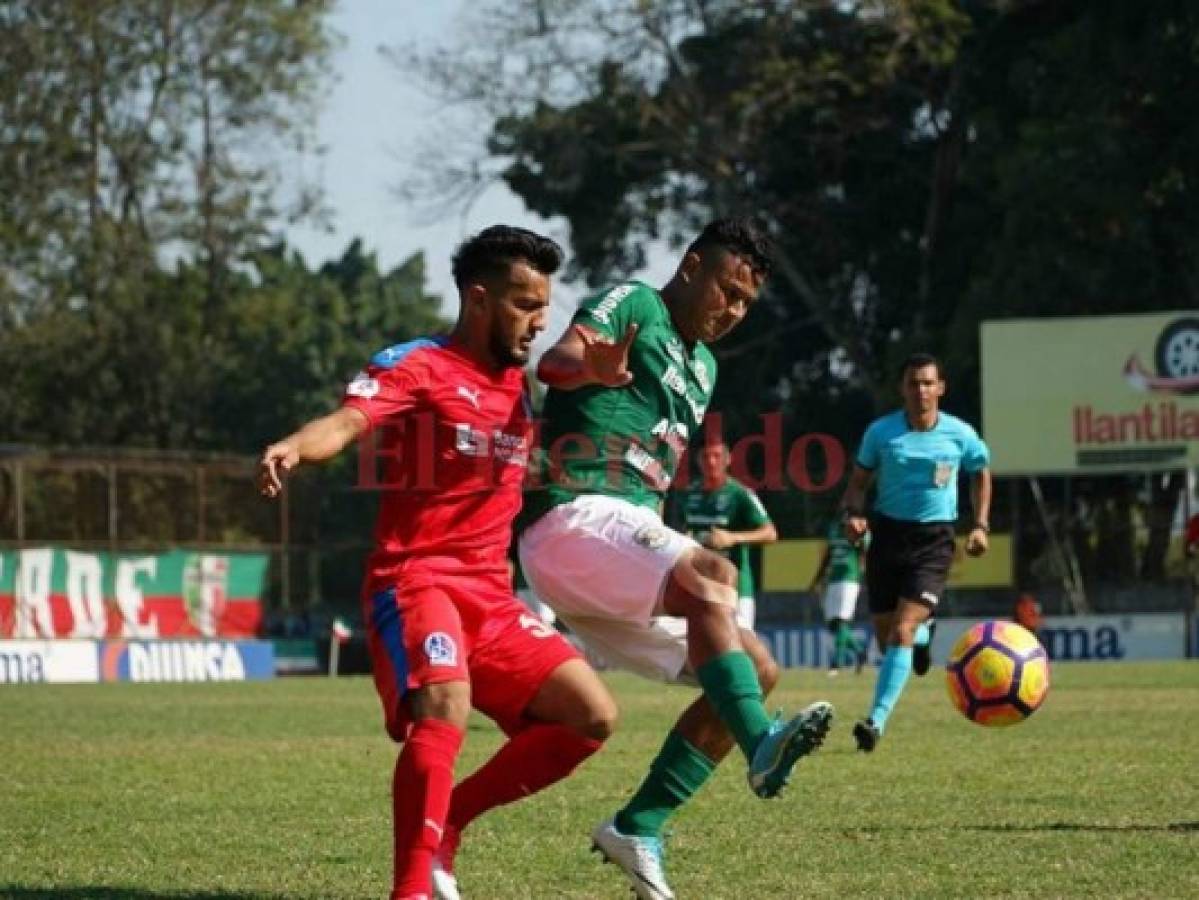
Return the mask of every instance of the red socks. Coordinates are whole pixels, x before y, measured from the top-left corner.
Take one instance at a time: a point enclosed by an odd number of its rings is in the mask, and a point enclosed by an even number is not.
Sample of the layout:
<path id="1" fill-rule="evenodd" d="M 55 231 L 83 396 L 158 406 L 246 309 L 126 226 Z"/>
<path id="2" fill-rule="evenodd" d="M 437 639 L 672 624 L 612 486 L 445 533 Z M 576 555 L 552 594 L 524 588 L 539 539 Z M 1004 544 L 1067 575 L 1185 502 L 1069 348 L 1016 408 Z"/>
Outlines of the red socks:
<path id="1" fill-rule="evenodd" d="M 391 900 L 427 900 L 431 895 L 431 860 L 443 836 L 453 785 L 453 768 L 465 734 L 445 721 L 425 719 L 414 725 L 397 761 L 393 781 L 394 878 Z"/>
<path id="2" fill-rule="evenodd" d="M 545 788 L 566 777 L 581 763 L 600 748 L 601 742 L 583 736 L 563 725 L 535 723 L 530 725 L 510 738 L 491 759 L 454 789 L 447 825 L 460 833 L 474 819 L 490 809 L 519 800 Z"/>
<path id="3" fill-rule="evenodd" d="M 463 740 L 463 732 L 444 721 L 425 719 L 414 726 L 397 761 L 393 783 L 393 806 L 395 849 L 395 874 L 391 900 L 427 900 L 431 895 L 431 861 L 446 832 L 460 832 L 475 818 L 493 808 L 522 799 L 566 777 L 602 744 L 559 724 L 532 724 L 512 737 L 488 762 L 454 789 L 453 766 Z M 452 867 L 452 858 L 441 860 L 447 869 Z"/>

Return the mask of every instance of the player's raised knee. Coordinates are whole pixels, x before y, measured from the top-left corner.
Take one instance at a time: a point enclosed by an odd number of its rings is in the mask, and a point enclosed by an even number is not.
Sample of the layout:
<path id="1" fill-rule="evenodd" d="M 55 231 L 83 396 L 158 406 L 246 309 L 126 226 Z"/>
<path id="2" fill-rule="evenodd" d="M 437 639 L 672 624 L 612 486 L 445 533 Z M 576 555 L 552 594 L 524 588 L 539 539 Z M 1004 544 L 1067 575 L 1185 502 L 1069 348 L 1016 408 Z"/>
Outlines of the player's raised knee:
<path id="1" fill-rule="evenodd" d="M 690 563 L 698 574 L 719 584 L 735 589 L 738 582 L 738 572 L 736 566 L 729 560 L 721 555 L 706 549 L 698 549 L 689 556 Z"/>
<path id="2" fill-rule="evenodd" d="M 664 597 L 664 609 L 669 615 L 689 616 L 693 613 L 726 614 L 731 618 L 735 614 L 737 601 L 736 580 L 736 569 L 732 564 L 718 555 L 697 547 L 686 553 L 676 562 L 667 585 Z"/>

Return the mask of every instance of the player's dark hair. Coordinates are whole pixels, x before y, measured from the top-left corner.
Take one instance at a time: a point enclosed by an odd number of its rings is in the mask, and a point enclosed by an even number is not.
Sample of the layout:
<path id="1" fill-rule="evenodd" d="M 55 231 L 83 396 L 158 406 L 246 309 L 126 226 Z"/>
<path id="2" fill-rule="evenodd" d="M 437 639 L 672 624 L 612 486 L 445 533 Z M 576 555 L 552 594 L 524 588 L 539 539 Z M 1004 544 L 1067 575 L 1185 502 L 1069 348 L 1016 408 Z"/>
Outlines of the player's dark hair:
<path id="1" fill-rule="evenodd" d="M 936 367 L 938 380 L 944 380 L 944 371 L 939 360 L 931 354 L 924 352 L 917 352 L 909 355 L 904 361 L 899 370 L 899 375 L 902 380 L 909 371 L 930 366 Z"/>
<path id="2" fill-rule="evenodd" d="M 562 248 L 551 239 L 526 229 L 507 225 L 495 225 L 485 229 L 467 240 L 458 247 L 452 259 L 452 272 L 456 286 L 461 290 L 471 283 L 490 282 L 507 275 L 509 269 L 514 263 L 523 261 L 542 274 L 548 276 L 557 271 L 563 260 Z"/>
<path id="3" fill-rule="evenodd" d="M 757 220 L 746 217 L 739 217 L 713 220 L 707 224 L 701 233 L 688 248 L 688 252 L 696 252 L 702 256 L 703 250 L 714 247 L 719 247 L 744 259 L 762 279 L 768 278 L 773 270 L 774 246 L 762 225 Z"/>

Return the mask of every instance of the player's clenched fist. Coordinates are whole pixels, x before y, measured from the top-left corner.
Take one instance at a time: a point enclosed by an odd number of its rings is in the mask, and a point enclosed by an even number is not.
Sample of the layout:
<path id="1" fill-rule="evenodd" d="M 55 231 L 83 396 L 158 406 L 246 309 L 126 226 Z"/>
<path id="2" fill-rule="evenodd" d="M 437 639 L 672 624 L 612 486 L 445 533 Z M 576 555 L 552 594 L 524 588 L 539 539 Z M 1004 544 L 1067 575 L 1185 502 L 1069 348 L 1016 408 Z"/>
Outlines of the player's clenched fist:
<path id="1" fill-rule="evenodd" d="M 965 549 L 968 556 L 977 557 L 984 555 L 988 549 L 988 539 L 986 530 L 981 527 L 975 527 L 969 534 L 967 539 Z"/>
<path id="2" fill-rule="evenodd" d="M 285 474 L 296 466 L 300 460 L 299 451 L 290 443 L 283 441 L 267 447 L 260 461 L 258 479 L 260 491 L 264 497 L 275 498 L 283 489 L 282 479 Z"/>

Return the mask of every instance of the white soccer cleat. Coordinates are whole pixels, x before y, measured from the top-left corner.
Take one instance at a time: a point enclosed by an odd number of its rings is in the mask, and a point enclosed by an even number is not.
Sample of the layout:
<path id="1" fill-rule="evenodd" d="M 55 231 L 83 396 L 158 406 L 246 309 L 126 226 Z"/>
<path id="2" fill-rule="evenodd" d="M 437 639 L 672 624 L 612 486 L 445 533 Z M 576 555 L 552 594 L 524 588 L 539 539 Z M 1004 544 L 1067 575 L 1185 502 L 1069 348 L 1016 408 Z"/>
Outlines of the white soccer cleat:
<path id="1" fill-rule="evenodd" d="M 458 889 L 456 877 L 444 868 L 439 860 L 435 858 L 432 867 L 432 883 L 434 900 L 462 900 Z"/>
<path id="2" fill-rule="evenodd" d="M 660 838 L 625 835 L 616 830 L 612 819 L 595 828 L 592 849 L 600 853 L 606 861 L 614 863 L 622 869 L 630 881 L 634 892 L 642 900 L 674 900 L 675 896 L 666 881 L 663 866 L 663 846 Z"/>

